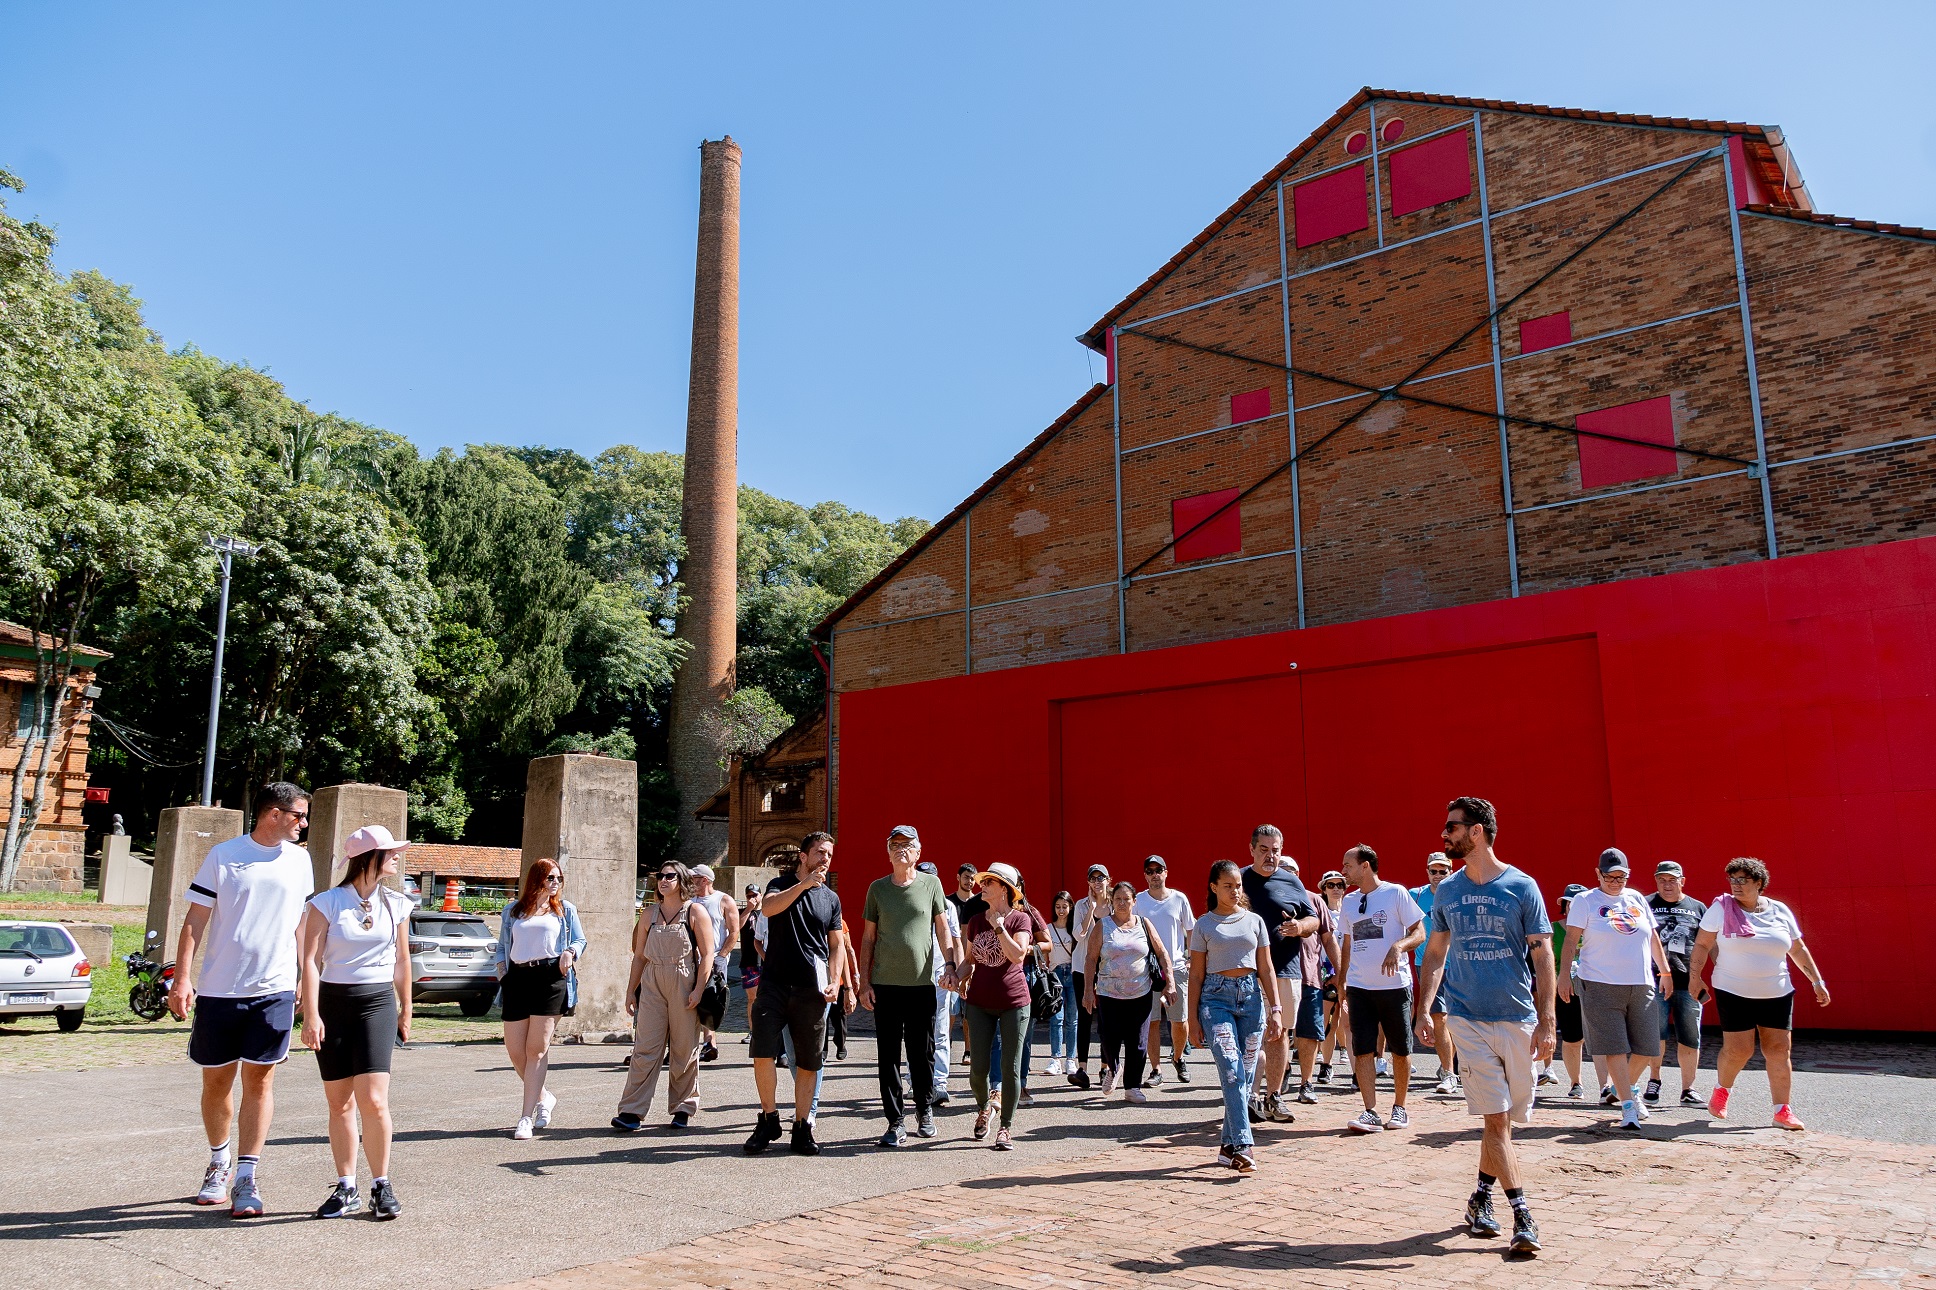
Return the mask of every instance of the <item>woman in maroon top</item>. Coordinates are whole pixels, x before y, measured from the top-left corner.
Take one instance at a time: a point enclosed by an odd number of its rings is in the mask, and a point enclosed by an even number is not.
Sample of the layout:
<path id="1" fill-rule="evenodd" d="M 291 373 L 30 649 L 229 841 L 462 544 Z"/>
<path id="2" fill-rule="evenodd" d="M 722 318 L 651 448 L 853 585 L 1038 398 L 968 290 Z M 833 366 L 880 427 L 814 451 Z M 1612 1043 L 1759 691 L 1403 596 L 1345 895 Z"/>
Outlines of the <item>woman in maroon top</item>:
<path id="1" fill-rule="evenodd" d="M 1000 1125 L 993 1145 L 996 1150 L 1011 1150 L 1010 1128 L 1021 1084 L 1021 1070 L 1030 1015 L 1030 995 L 1022 966 L 1033 936 L 1033 922 L 1025 911 L 1015 907 L 1022 886 L 1019 872 L 1011 865 L 996 863 L 976 875 L 973 884 L 988 908 L 972 917 L 961 931 L 968 950 L 969 979 L 963 989 L 963 1012 L 972 1053 L 970 1079 L 978 1110 L 973 1136 L 977 1141 L 986 1138 L 990 1116 L 989 1061 L 996 1034 L 1000 1034 L 1003 1072 L 1000 1094 Z"/>

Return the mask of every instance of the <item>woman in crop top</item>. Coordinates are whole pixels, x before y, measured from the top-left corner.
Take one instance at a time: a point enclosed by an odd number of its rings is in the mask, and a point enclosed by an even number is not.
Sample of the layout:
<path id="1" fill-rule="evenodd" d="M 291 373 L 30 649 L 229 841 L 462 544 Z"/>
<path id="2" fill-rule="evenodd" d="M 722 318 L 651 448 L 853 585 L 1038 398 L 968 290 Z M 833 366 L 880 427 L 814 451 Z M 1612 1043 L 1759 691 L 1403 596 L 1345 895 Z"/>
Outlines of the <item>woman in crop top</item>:
<path id="1" fill-rule="evenodd" d="M 1286 1031 L 1274 972 L 1258 972 L 1259 962 L 1268 962 L 1269 934 L 1261 917 L 1240 904 L 1243 895 L 1240 869 L 1233 861 L 1221 860 L 1212 865 L 1209 878 L 1209 911 L 1196 921 L 1188 936 L 1191 1043 L 1210 1049 L 1217 1064 L 1225 1104 L 1219 1162 L 1244 1174 L 1254 1170 L 1254 1139 L 1248 1114 L 1262 1041 L 1276 1042 Z"/>
<path id="2" fill-rule="evenodd" d="M 549 1049 L 557 1022 L 576 1002 L 575 964 L 587 944 L 575 907 L 561 897 L 564 875 L 553 859 L 539 858 L 525 873 L 520 896 L 502 912 L 497 954 L 505 1044 L 508 1055 L 523 1084 L 522 1112 L 511 1136 L 524 1141 L 548 1125 L 557 1098 L 546 1088 Z"/>
<path id="3" fill-rule="evenodd" d="M 338 1180 L 316 1215 L 320 1218 L 347 1217 L 364 1209 L 356 1188 L 357 1112 L 361 1111 L 364 1153 L 372 1171 L 371 1210 L 378 1220 L 394 1219 L 401 1211 L 387 1174 L 393 1129 L 388 1099 L 392 1054 L 398 1041 L 409 1039 L 411 978 L 409 947 L 410 900 L 384 883 L 398 874 L 400 853 L 407 846 L 379 825 L 356 830 L 344 843 L 348 863 L 342 882 L 310 898 L 300 926 L 303 1044 L 316 1053 L 328 1108 L 328 1135 Z"/>

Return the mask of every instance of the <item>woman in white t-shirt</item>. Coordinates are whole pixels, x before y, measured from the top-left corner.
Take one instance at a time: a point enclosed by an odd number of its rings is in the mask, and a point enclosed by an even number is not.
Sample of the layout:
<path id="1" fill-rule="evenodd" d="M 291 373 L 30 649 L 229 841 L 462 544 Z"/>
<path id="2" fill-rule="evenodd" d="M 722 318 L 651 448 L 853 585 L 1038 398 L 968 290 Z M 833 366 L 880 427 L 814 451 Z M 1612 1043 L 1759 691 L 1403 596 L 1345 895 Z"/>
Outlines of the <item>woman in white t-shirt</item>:
<path id="1" fill-rule="evenodd" d="M 1724 1036 L 1717 1064 L 1717 1084 L 1707 1104 L 1712 1117 L 1725 1120 L 1732 1084 L 1753 1054 L 1758 1037 L 1767 1073 L 1777 1126 L 1798 1131 L 1805 1127 L 1788 1105 L 1792 1087 L 1792 1030 L 1794 990 L 1788 967 L 1791 960 L 1809 980 L 1818 1006 L 1830 1004 L 1829 990 L 1805 943 L 1795 917 L 1786 905 L 1763 895 L 1769 880 L 1768 869 L 1759 859 L 1744 857 L 1731 860 L 1726 868 L 1730 891 L 1714 900 L 1703 917 L 1690 960 L 1690 988 L 1698 990 L 1702 971 L 1711 957 L 1714 964 L 1711 986 Z"/>
<path id="2" fill-rule="evenodd" d="M 394 1219 L 401 1211 L 387 1174 L 393 1129 L 388 1100 L 392 1050 L 409 1037 L 410 1023 L 409 899 L 383 882 L 398 873 L 400 852 L 410 844 L 397 841 L 383 826 L 371 826 L 353 832 L 344 844 L 347 866 L 342 882 L 310 898 L 299 929 L 303 1044 L 317 1054 L 328 1110 L 328 1135 L 339 1180 L 316 1214 L 318 1218 L 349 1217 L 364 1208 L 356 1188 L 357 1112 L 361 1112 L 364 1153 L 372 1171 L 371 1210 L 378 1220 Z"/>
<path id="3" fill-rule="evenodd" d="M 1047 1073 L 1058 1077 L 1074 1069 L 1076 1041 L 1076 1013 L 1080 1005 L 1074 996 L 1073 974 L 1077 938 L 1073 921 L 1074 899 L 1067 890 L 1055 893 L 1049 925 L 1050 942 L 1049 967 L 1061 983 L 1063 998 L 1062 1010 L 1048 1016 L 1051 1058 Z"/>

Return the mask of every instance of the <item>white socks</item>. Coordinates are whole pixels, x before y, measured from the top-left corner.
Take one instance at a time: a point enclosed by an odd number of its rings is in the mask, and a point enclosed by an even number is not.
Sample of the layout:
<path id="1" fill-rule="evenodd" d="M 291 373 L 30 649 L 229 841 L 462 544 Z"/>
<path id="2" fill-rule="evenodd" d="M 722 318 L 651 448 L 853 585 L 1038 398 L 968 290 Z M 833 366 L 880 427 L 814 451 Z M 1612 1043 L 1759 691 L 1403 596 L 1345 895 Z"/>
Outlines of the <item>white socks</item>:
<path id="1" fill-rule="evenodd" d="M 230 1162 L 230 1143 L 226 1142 L 210 1148 L 210 1165 L 226 1167 Z"/>
<path id="2" fill-rule="evenodd" d="M 250 1155 L 241 1155 L 237 1159 L 235 1178 L 238 1183 L 247 1180 L 253 1179 L 259 1161 L 258 1157 Z"/>

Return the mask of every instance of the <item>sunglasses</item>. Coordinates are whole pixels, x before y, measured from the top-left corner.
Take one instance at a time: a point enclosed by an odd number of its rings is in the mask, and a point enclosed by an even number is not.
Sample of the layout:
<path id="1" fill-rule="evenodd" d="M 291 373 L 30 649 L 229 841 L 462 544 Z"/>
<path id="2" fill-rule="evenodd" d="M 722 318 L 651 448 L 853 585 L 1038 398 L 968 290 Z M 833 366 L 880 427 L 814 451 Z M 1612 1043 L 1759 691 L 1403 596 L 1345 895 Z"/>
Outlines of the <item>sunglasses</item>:
<path id="1" fill-rule="evenodd" d="M 680 874 L 670 871 L 666 871 L 658 873 L 657 878 L 661 882 L 670 880 L 675 881 L 679 880 Z"/>
<path id="2" fill-rule="evenodd" d="M 547 886 L 553 886 L 562 885 L 562 878 L 556 875 L 546 877 L 542 883 Z"/>

